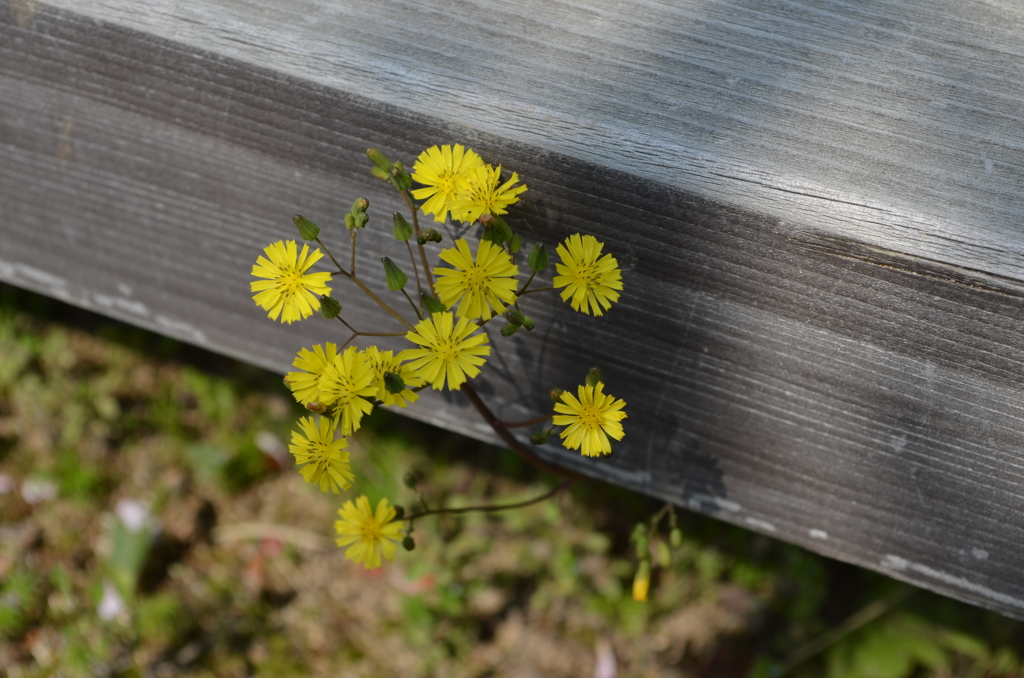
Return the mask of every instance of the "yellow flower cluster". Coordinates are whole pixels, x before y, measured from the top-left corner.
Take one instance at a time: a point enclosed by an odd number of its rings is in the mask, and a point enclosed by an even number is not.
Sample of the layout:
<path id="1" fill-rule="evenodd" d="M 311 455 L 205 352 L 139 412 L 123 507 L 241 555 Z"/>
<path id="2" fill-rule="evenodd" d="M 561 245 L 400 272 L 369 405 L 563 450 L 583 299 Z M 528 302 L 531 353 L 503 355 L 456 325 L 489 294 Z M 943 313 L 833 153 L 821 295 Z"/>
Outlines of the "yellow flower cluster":
<path id="1" fill-rule="evenodd" d="M 593 235 L 572 234 L 555 248 L 559 258 L 550 288 L 526 289 L 548 265 L 547 251 L 538 244 L 528 258 L 518 259 L 523 242 L 501 218 L 527 188 L 514 171 L 503 182 L 501 166 L 488 165 L 475 151 L 456 144 L 430 147 L 418 156 L 411 173 L 373 148 L 368 152 L 374 176 L 393 184 L 408 200 L 420 201 L 419 210 L 438 221 L 481 222 L 486 228 L 475 247 L 469 238 L 460 238 L 437 254 L 442 265 L 429 269 L 424 246 L 442 238 L 434 229 L 421 230 L 414 212 L 414 227 L 395 215 L 395 238 L 407 242 L 414 233 L 424 267 L 414 272 L 420 305 L 404 290 L 409 278 L 389 257 L 383 260 L 387 289 L 405 294 L 417 317 L 408 321 L 355 275 L 357 232 L 367 225 L 368 200 L 358 199 L 346 217 L 353 249 L 349 271 L 319 241 L 319 227 L 300 216 L 294 217 L 302 239 L 317 241 L 325 251 L 292 241 L 279 241 L 267 246 L 252 268 L 251 290 L 255 302 L 273 320 L 290 323 L 310 317 L 318 308 L 326 318 L 337 318 L 353 333 L 348 342 L 362 335 L 341 318 L 341 304 L 331 297 L 332 272 L 310 272 L 326 253 L 337 268 L 333 274 L 345 276 L 406 328 L 403 332 L 374 335 L 405 338 L 407 348 L 389 351 L 374 345 L 361 348 L 327 342 L 299 350 L 285 379 L 295 398 L 313 414 L 300 419 L 288 446 L 304 479 L 322 491 L 339 494 L 354 484 L 348 441 L 376 405 L 404 408 L 418 401 L 422 388 L 459 390 L 478 375 L 491 354 L 490 338 L 481 326 L 502 315 L 508 321 L 499 334 L 509 337 L 520 329 L 533 330 L 535 322 L 521 310 L 522 295 L 554 289 L 577 312 L 600 317 L 618 301 L 624 284 L 618 262 Z M 575 394 L 563 393 L 554 406 L 551 423 L 565 428 L 559 433 L 564 447 L 590 457 L 611 454 L 611 440 L 622 440 L 625 402 L 603 392 L 603 382 L 589 379 Z M 338 545 L 346 548 L 346 557 L 372 569 L 393 558 L 402 530 L 401 515 L 382 498 L 373 510 L 366 496 L 345 503 L 335 524 Z M 520 288 L 521 265 L 528 263 L 530 276 Z"/>

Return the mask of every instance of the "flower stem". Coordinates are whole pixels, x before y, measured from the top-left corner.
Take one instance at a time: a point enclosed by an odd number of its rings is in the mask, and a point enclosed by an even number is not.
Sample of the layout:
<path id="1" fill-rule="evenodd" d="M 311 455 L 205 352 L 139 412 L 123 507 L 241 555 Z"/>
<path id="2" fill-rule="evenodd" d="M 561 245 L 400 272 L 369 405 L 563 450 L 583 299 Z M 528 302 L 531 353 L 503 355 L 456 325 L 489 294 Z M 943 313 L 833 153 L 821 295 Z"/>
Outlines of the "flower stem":
<path id="1" fill-rule="evenodd" d="M 410 209 L 413 220 L 414 233 L 417 237 L 417 241 L 421 260 L 424 269 L 424 273 L 430 293 L 434 293 L 433 281 L 426 258 L 425 249 L 423 245 L 419 244 L 418 237 L 421 231 L 418 221 L 418 215 L 411 194 L 407 191 L 402 191 L 402 195 Z"/>
<path id="2" fill-rule="evenodd" d="M 417 263 L 410 244 L 407 239 L 405 243 L 407 247 L 413 269 L 417 287 L 417 298 L 422 298 L 422 287 L 420 277 L 419 278 Z M 422 310 L 417 314 L 422 320 Z"/>
<path id="3" fill-rule="evenodd" d="M 527 291 L 525 290 L 517 293 L 518 296 L 553 290 L 556 289 L 552 286 L 547 286 L 549 287 L 537 288 Z"/>
<path id="4" fill-rule="evenodd" d="M 430 515 L 451 514 L 459 514 L 476 511 L 485 512 L 494 512 L 525 507 L 546 500 L 572 485 L 577 479 L 571 478 L 565 480 L 550 491 L 531 499 L 513 504 L 491 505 L 484 505 L 458 508 L 427 510 L 404 517 L 402 520 L 410 522 L 422 517 Z"/>
<path id="5" fill-rule="evenodd" d="M 530 420 L 519 422 L 500 422 L 507 428 L 515 428 L 532 426 L 543 423 L 551 419 L 553 415 L 544 415 Z"/>

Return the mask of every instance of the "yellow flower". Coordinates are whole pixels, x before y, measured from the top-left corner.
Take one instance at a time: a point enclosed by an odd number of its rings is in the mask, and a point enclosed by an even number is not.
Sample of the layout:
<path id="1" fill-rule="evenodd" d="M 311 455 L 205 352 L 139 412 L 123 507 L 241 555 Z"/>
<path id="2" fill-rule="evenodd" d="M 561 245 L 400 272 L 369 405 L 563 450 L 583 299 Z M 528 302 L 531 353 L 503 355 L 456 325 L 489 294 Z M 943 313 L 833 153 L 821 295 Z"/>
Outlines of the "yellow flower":
<path id="1" fill-rule="evenodd" d="M 440 301 L 451 309 L 458 303 L 457 316 L 472 319 L 490 319 L 494 313 L 504 313 L 505 305 L 514 303 L 518 284 L 514 277 L 518 274 L 518 266 L 512 263 L 510 256 L 505 250 L 489 241 L 479 241 L 475 263 L 466 239 L 458 239 L 455 248 L 443 249 L 439 257 L 456 268 L 437 268 L 433 270 L 438 279 L 435 286 Z"/>
<path id="2" fill-rule="evenodd" d="M 642 602 L 647 600 L 649 591 L 651 571 L 651 562 L 649 558 L 643 558 L 640 562 L 634 578 L 632 590 L 632 596 L 634 600 Z"/>
<path id="3" fill-rule="evenodd" d="M 298 421 L 301 432 L 293 430 L 289 450 L 296 459 L 296 464 L 303 465 L 300 471 L 307 483 L 317 484 L 323 492 L 331 491 L 336 494 L 340 494 L 340 489 L 348 489 L 354 479 L 349 463 L 348 441 L 344 438 L 334 439 L 336 425 L 325 417 L 319 417 L 319 426 L 313 417 L 304 417 Z"/>
<path id="4" fill-rule="evenodd" d="M 287 383 L 297 401 L 305 405 L 315 402 L 323 402 L 325 397 L 321 392 L 321 384 L 327 366 L 333 363 L 337 354 L 337 345 L 328 341 L 325 345 L 314 345 L 311 350 L 304 348 L 300 349 L 292 366 L 304 371 L 291 372 L 287 373 Z"/>
<path id="5" fill-rule="evenodd" d="M 340 520 L 335 521 L 335 529 L 338 535 L 335 543 L 340 547 L 349 546 L 345 552 L 346 558 L 361 564 L 367 569 L 375 569 L 382 566 L 382 557 L 391 562 L 401 537 L 401 522 L 394 520 L 397 514 L 395 509 L 388 506 L 387 498 L 382 498 L 378 504 L 375 512 L 371 510 L 368 498 L 364 495 L 358 498 L 355 503 L 347 501 L 339 511 Z"/>
<path id="6" fill-rule="evenodd" d="M 354 347 L 348 347 L 345 351 L 335 356 L 332 362 L 325 367 L 320 383 L 321 403 L 335 406 L 335 423 L 340 421 L 342 435 L 348 436 L 358 430 L 362 417 L 372 410 L 372 403 L 366 398 L 372 398 L 378 390 L 374 383 L 374 374 L 371 366 L 363 354 Z"/>
<path id="7" fill-rule="evenodd" d="M 561 293 L 561 299 L 565 301 L 571 298 L 571 304 L 574 310 L 601 317 L 603 310 L 611 309 L 611 302 L 617 302 L 620 296 L 617 290 L 622 290 L 621 273 L 615 258 L 608 254 L 600 256 L 604 244 L 589 235 L 573 234 L 555 249 L 563 261 L 555 265 L 558 274 L 552 279 L 555 288 L 565 288 Z"/>
<path id="8" fill-rule="evenodd" d="M 466 183 L 467 174 L 470 170 L 483 164 L 479 155 L 470 149 L 466 149 L 458 143 L 454 148 L 448 145 L 434 146 L 421 153 L 414 165 L 412 177 L 415 181 L 427 187 L 412 190 L 413 197 L 419 200 L 427 199 L 420 209 L 426 214 L 434 214 L 435 222 L 445 222 L 451 203 Z"/>
<path id="9" fill-rule="evenodd" d="M 518 175 L 513 172 L 511 178 L 499 187 L 501 168 L 487 165 L 473 168 L 466 173 L 466 185 L 461 188 L 457 197 L 450 202 L 450 208 L 453 219 L 470 222 L 476 221 L 483 214 L 502 215 L 507 213 L 506 206 L 519 201 L 518 195 L 528 189 L 526 185 L 514 186 L 518 181 Z"/>
<path id="10" fill-rule="evenodd" d="M 595 386 L 582 385 L 578 387 L 578 399 L 568 392 L 563 392 L 560 401 L 554 404 L 553 424 L 568 427 L 560 433 L 564 447 L 573 450 L 580 449 L 583 455 L 592 457 L 611 454 L 609 437 L 620 441 L 624 436 L 624 431 L 620 421 L 628 416 L 622 410 L 625 406 L 625 401 L 603 393 L 603 383 L 599 383 Z"/>
<path id="11" fill-rule="evenodd" d="M 424 380 L 407 364 L 403 364 L 407 357 L 405 351 L 400 352 L 397 356 L 393 356 L 393 351 L 381 351 L 375 346 L 368 346 L 364 353 L 373 370 L 374 378 L 374 383 L 377 388 L 375 395 L 384 405 L 396 405 L 401 408 L 418 401 L 418 394 L 410 389 L 424 385 Z M 397 375 L 403 380 L 405 387 L 400 393 L 392 394 L 386 388 L 384 382 L 384 375 L 386 371 Z"/>
<path id="12" fill-rule="evenodd" d="M 453 313 L 449 311 L 431 315 L 417 324 L 415 330 L 406 334 L 406 338 L 422 347 L 404 351 L 411 368 L 419 371 L 420 376 L 436 390 L 443 390 L 446 380 L 449 389 L 457 391 L 468 378 L 474 378 L 480 373 L 479 366 L 484 364 L 491 351 L 484 333 L 474 334 L 477 326 L 466 318 L 461 318 L 455 323 Z"/>
<path id="13" fill-rule="evenodd" d="M 260 256 L 250 272 L 253 276 L 267 279 L 250 282 L 251 292 L 256 292 L 253 298 L 257 305 L 268 311 L 268 317 L 274 321 L 280 316 L 282 322 L 291 323 L 308 317 L 321 306 L 318 295 L 329 294 L 331 289 L 327 284 L 332 279 L 329 272 L 307 273 L 305 272 L 323 256 L 318 248 L 309 253 L 309 245 L 304 243 L 301 254 L 297 254 L 297 245 L 295 241 L 278 241 L 265 248 L 266 257 Z"/>

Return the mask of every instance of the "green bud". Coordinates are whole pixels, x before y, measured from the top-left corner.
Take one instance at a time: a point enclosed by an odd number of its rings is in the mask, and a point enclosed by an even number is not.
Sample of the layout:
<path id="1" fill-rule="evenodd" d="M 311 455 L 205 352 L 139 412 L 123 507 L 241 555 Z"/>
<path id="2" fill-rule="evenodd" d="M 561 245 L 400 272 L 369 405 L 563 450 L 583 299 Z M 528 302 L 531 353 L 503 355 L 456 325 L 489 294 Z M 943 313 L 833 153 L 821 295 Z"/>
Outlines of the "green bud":
<path id="1" fill-rule="evenodd" d="M 383 380 L 386 391 L 391 394 L 400 394 L 405 388 L 404 380 L 399 375 L 392 372 L 385 372 L 383 376 Z"/>
<path id="2" fill-rule="evenodd" d="M 440 243 L 443 239 L 441 234 L 431 227 L 422 231 L 421 232 L 421 236 L 425 241 L 430 242 Z"/>
<path id="3" fill-rule="evenodd" d="M 316 239 L 320 232 L 320 228 L 314 223 L 306 219 L 300 215 L 297 214 L 293 216 L 293 221 L 297 227 L 301 238 L 306 241 L 312 241 Z"/>
<path id="4" fill-rule="evenodd" d="M 489 213 L 484 213 L 478 218 L 478 222 L 486 228 L 490 228 L 493 225 L 495 217 Z"/>
<path id="5" fill-rule="evenodd" d="M 351 231 L 356 229 L 355 217 L 350 213 L 345 213 L 345 225 L 347 229 Z"/>
<path id="6" fill-rule="evenodd" d="M 376 166 L 371 168 L 370 173 L 375 177 L 384 181 L 390 182 L 391 178 L 390 173 L 386 170 Z"/>
<path id="7" fill-rule="evenodd" d="M 386 283 L 390 291 L 397 291 L 403 289 L 408 281 L 407 275 L 388 257 L 383 257 L 381 260 L 385 271 Z"/>
<path id="8" fill-rule="evenodd" d="M 510 249 L 513 254 L 519 252 L 522 247 L 523 242 L 522 237 L 518 234 L 514 234 L 510 241 Z"/>
<path id="9" fill-rule="evenodd" d="M 323 317 L 327 319 L 333 319 L 341 313 L 342 307 L 340 303 L 335 299 L 327 295 L 322 295 L 320 298 L 320 310 Z"/>
<path id="10" fill-rule="evenodd" d="M 549 434 L 547 430 L 544 430 L 539 433 L 534 434 L 530 436 L 529 441 L 534 445 L 542 445 L 546 443 L 548 439 Z"/>
<path id="11" fill-rule="evenodd" d="M 548 254 L 544 245 L 537 243 L 531 251 L 528 257 L 528 264 L 533 272 L 539 272 L 545 269 L 548 265 L 549 261 Z"/>
<path id="12" fill-rule="evenodd" d="M 406 242 L 414 233 L 414 229 L 400 213 L 396 211 L 393 214 L 393 233 L 396 240 Z"/>
<path id="13" fill-rule="evenodd" d="M 524 315 L 522 325 L 527 331 L 532 331 L 535 327 L 535 321 L 530 317 Z"/>
<path id="14" fill-rule="evenodd" d="M 512 336 L 518 331 L 519 327 L 517 324 L 510 323 L 503 326 L 500 331 L 501 336 L 506 337 Z"/>
<path id="15" fill-rule="evenodd" d="M 411 535 L 407 535 L 402 542 L 403 548 L 407 551 L 413 551 L 416 545 L 414 540 Z"/>
<path id="16" fill-rule="evenodd" d="M 603 372 L 597 367 L 592 367 L 588 372 L 585 383 L 587 386 L 596 387 L 596 385 L 603 382 Z"/>
<path id="17" fill-rule="evenodd" d="M 666 568 L 670 566 L 672 557 L 668 544 L 660 540 L 657 543 L 655 548 L 657 560 L 659 567 Z"/>
<path id="18" fill-rule="evenodd" d="M 365 212 L 369 206 L 369 202 L 366 198 L 360 197 L 355 200 L 350 211 L 351 213 L 356 214 L 360 212 Z"/>
<path id="19" fill-rule="evenodd" d="M 399 505 L 393 506 L 396 514 L 395 521 L 400 520 L 404 518 L 405 512 L 405 508 Z"/>
<path id="20" fill-rule="evenodd" d="M 323 414 L 327 412 L 327 406 L 321 402 L 315 401 L 305 405 L 307 410 L 318 414 Z"/>
<path id="21" fill-rule="evenodd" d="M 366 152 L 367 156 L 374 164 L 376 169 L 378 168 L 385 172 L 389 170 L 391 166 L 391 161 L 379 150 L 375 148 L 369 148 Z"/>
<path id="22" fill-rule="evenodd" d="M 637 557 L 642 559 L 649 555 L 649 540 L 645 529 L 640 535 L 635 535 L 632 540 L 635 546 L 635 552 Z"/>
<path id="23" fill-rule="evenodd" d="M 354 227 L 358 229 L 364 228 L 368 222 L 369 216 L 364 212 L 359 212 L 353 215 L 345 215 L 348 216 L 352 216 L 353 218 Z"/>
<path id="24" fill-rule="evenodd" d="M 421 294 L 421 298 L 428 313 L 432 315 L 433 314 L 445 312 L 449 309 L 435 297 L 425 292 Z"/>
<path id="25" fill-rule="evenodd" d="M 673 548 L 677 548 L 681 547 L 683 542 L 683 538 L 682 531 L 677 527 L 673 527 L 670 531 L 669 536 L 669 540 L 670 544 Z"/>
<path id="26" fill-rule="evenodd" d="M 409 489 L 415 489 L 418 483 L 418 479 L 415 473 L 410 472 L 406 472 L 403 476 L 402 480 L 405 487 Z"/>
<path id="27" fill-rule="evenodd" d="M 522 312 L 517 309 L 511 309 L 503 316 L 511 323 L 517 325 L 523 325 L 526 317 Z"/>
<path id="28" fill-rule="evenodd" d="M 505 221 L 500 217 L 494 215 L 493 226 L 494 232 L 500 236 L 502 242 L 511 241 L 514 235 L 511 229 Z"/>
<path id="29" fill-rule="evenodd" d="M 503 248 L 504 242 L 501 236 L 496 229 L 490 228 L 485 228 L 481 235 L 481 240 L 489 241 L 498 246 Z"/>
<path id="30" fill-rule="evenodd" d="M 563 394 L 566 392 L 562 389 L 555 388 L 550 391 L 549 394 L 550 399 L 554 402 L 560 402 Z"/>
<path id="31" fill-rule="evenodd" d="M 400 190 L 405 191 L 411 189 L 411 177 L 404 169 L 404 167 L 401 162 L 396 162 L 392 164 L 391 174 L 394 185 Z"/>

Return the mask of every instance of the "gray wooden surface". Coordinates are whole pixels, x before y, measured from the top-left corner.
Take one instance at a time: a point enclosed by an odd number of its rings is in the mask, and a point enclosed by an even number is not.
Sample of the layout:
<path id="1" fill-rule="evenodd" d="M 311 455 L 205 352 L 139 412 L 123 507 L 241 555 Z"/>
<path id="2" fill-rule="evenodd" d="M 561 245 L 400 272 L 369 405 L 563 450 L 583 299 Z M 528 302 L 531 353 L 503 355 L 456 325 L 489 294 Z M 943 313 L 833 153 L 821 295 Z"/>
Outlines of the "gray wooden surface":
<path id="1" fill-rule="evenodd" d="M 312 320 L 289 327 L 270 324 L 248 298 L 248 269 L 266 242 L 289 236 L 293 212 L 334 225 L 355 196 L 366 195 L 381 227 L 397 203 L 367 172 L 360 153 L 370 144 L 410 160 L 428 144 L 463 142 L 519 173 L 530 187 L 515 224 L 530 237 L 553 241 L 581 229 L 602 237 L 624 266 L 625 295 L 605 320 L 567 314 L 554 299 L 537 301 L 538 335 L 499 343 L 483 393 L 509 419 L 540 412 L 550 385 L 571 386 L 590 363 L 604 366 L 609 391 L 628 400 L 627 438 L 610 460 L 586 461 L 552 447 L 550 457 L 585 472 L 1013 616 L 1024 618 L 1024 139 L 1024 5 L 1013 1 L 564 1 L 556 0 L 340 1 L 0 0 L 0 278 L 273 369 L 284 370 L 298 347 L 327 339 L 334 326 Z M 489 435 L 457 395 L 410 413 L 482 438 Z M 389 228 L 366 234 L 359 266 L 370 272 L 388 241 Z M 387 322 L 356 301 L 345 308 L 359 327 Z"/>

